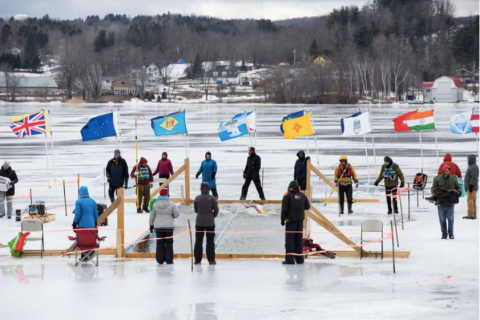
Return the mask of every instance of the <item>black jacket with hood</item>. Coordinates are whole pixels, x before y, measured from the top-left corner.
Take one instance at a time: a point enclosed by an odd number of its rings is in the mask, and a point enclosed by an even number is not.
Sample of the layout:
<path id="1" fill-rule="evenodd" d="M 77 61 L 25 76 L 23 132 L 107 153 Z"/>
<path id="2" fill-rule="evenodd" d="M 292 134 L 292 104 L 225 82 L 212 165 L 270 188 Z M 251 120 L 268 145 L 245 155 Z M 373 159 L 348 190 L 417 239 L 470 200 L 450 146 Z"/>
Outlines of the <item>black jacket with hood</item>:
<path id="1" fill-rule="evenodd" d="M 476 155 L 472 154 L 471 154 L 469 155 L 468 156 L 468 164 L 469 166 L 466 172 L 464 181 L 465 183 L 465 189 L 468 190 L 470 185 L 473 186 L 473 190 L 478 190 L 478 186 L 479 170 L 478 166 L 476 163 Z"/>
<path id="2" fill-rule="evenodd" d="M 210 187 L 208 182 L 201 182 L 201 195 L 196 196 L 194 203 L 194 209 L 197 214 L 196 221 L 196 226 L 207 227 L 215 226 L 215 222 L 214 218 L 217 217 L 219 211 L 217 199 L 213 196 L 209 194 Z"/>
<path id="3" fill-rule="evenodd" d="M 281 219 L 282 222 L 286 221 L 287 218 L 289 223 L 303 223 L 305 216 L 305 210 L 310 210 L 310 204 L 307 198 L 304 194 L 300 192 L 298 188 L 294 188 L 288 191 L 288 194 L 284 196 L 282 200 Z"/>

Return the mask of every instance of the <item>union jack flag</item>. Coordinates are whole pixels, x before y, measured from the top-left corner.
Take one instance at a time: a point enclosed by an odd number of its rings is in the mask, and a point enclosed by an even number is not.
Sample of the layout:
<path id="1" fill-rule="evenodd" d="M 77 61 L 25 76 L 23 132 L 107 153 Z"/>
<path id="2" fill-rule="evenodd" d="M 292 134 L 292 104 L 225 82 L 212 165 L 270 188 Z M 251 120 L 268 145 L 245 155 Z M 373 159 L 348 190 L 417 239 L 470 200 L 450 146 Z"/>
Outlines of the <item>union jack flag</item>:
<path id="1" fill-rule="evenodd" d="M 47 122 L 45 114 L 45 110 L 40 112 L 24 116 L 20 116 L 12 119 L 12 124 L 11 122 L 10 127 L 15 134 L 16 134 L 18 138 L 22 138 L 26 136 L 45 134 L 49 131 Z"/>

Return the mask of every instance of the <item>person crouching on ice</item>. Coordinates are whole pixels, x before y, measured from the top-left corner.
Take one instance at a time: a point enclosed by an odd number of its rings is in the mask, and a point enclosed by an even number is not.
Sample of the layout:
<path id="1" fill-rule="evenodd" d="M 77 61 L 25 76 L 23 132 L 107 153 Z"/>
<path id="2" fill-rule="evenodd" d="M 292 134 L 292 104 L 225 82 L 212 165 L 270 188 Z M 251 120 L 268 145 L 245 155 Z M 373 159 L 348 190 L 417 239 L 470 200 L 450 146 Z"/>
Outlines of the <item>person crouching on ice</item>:
<path id="1" fill-rule="evenodd" d="M 344 214 L 344 198 L 346 193 L 348 205 L 348 212 L 349 214 L 353 213 L 352 208 L 353 199 L 353 195 L 352 178 L 356 184 L 357 189 L 359 185 L 355 170 L 352 165 L 348 163 L 348 159 L 346 155 L 342 155 L 340 158 L 340 164 L 336 169 L 334 173 L 334 179 L 335 183 L 338 188 L 339 200 L 340 210 L 340 214 Z"/>
<path id="2" fill-rule="evenodd" d="M 384 179 L 386 197 L 388 208 L 388 214 L 392 214 L 392 196 L 393 198 L 393 209 L 395 214 L 399 213 L 398 209 L 397 200 L 398 180 L 401 180 L 400 188 L 404 187 L 405 180 L 402 172 L 399 166 L 395 163 L 392 160 L 389 156 L 384 156 L 384 164 L 381 169 L 380 173 L 377 179 L 374 184 L 375 187 L 377 187 L 382 179 Z"/>
<path id="3" fill-rule="evenodd" d="M 281 219 L 281 225 L 285 227 L 286 234 L 285 237 L 285 241 L 286 257 L 282 264 L 304 264 L 303 247 L 303 222 L 305 218 L 305 210 L 310 210 L 310 204 L 306 196 L 301 192 L 297 181 L 294 180 L 289 183 L 288 191 L 284 196 L 282 200 Z"/>
<path id="4" fill-rule="evenodd" d="M 155 228 L 157 241 L 156 254 L 156 259 L 159 265 L 165 262 L 167 264 L 173 264 L 174 255 L 173 246 L 174 219 L 178 218 L 180 214 L 176 204 L 170 201 L 168 197 L 169 193 L 167 189 L 160 189 L 160 195 L 156 200 L 150 213 L 149 221 L 151 234 Z"/>
<path id="5" fill-rule="evenodd" d="M 143 210 L 147 213 L 151 212 L 148 208 L 150 197 L 150 184 L 154 181 L 153 177 L 152 172 L 148 164 L 148 162 L 145 158 L 141 157 L 138 165 L 135 165 L 131 172 L 131 177 L 136 178 L 137 186 L 137 213 L 142 213 L 142 199 L 143 201 Z"/>

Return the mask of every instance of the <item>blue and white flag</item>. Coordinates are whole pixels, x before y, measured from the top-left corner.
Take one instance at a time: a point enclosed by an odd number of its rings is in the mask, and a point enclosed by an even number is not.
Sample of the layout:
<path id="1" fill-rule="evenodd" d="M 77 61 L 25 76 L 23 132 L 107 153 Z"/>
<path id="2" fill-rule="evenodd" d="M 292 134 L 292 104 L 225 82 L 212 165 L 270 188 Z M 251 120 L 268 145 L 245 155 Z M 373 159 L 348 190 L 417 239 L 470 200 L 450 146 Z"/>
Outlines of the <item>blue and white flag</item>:
<path id="1" fill-rule="evenodd" d="M 251 110 L 253 111 L 249 111 L 246 113 L 247 119 L 247 123 L 249 130 L 250 133 L 252 133 L 256 131 L 256 110 Z M 245 113 L 239 113 L 232 118 L 232 120 L 236 118 L 240 117 L 243 115 L 245 115 Z"/>
<path id="2" fill-rule="evenodd" d="M 249 128 L 247 122 L 247 117 L 245 113 L 237 115 L 229 121 L 225 122 L 220 122 L 218 130 L 220 139 L 222 142 L 228 140 L 238 138 L 249 134 Z"/>
<path id="3" fill-rule="evenodd" d="M 465 135 L 466 134 L 472 133 L 472 124 L 470 120 L 471 116 L 471 112 L 465 112 L 467 113 L 463 113 L 455 115 L 450 118 L 450 124 L 451 132 L 455 134 Z"/>
<path id="4" fill-rule="evenodd" d="M 155 136 L 173 135 L 182 134 L 187 134 L 188 132 L 186 125 L 185 111 L 180 111 L 174 113 L 163 116 L 159 116 L 151 119 L 151 126 L 154 132 Z"/>
<path id="5" fill-rule="evenodd" d="M 292 113 L 289 114 L 282 119 L 282 123 L 280 126 L 280 130 L 283 135 L 284 133 L 283 126 L 283 122 L 289 120 L 298 118 L 304 116 L 306 113 L 305 109 L 300 111 Z"/>
<path id="6" fill-rule="evenodd" d="M 365 112 L 355 117 L 348 117 L 343 119 L 344 129 L 342 135 L 345 136 L 351 136 L 360 135 L 368 133 L 372 131 L 369 118 L 369 112 Z"/>
<path id="7" fill-rule="evenodd" d="M 347 119 L 352 117 L 356 117 L 362 114 L 360 113 L 362 112 L 359 112 L 355 113 L 348 117 L 344 118 L 341 119 L 341 131 L 343 135 L 345 128 L 344 123 L 344 119 Z"/>
<path id="8" fill-rule="evenodd" d="M 86 125 L 81 129 L 82 141 L 88 141 L 100 139 L 117 135 L 117 122 L 118 122 L 116 113 L 110 113 L 102 115 L 90 119 Z"/>

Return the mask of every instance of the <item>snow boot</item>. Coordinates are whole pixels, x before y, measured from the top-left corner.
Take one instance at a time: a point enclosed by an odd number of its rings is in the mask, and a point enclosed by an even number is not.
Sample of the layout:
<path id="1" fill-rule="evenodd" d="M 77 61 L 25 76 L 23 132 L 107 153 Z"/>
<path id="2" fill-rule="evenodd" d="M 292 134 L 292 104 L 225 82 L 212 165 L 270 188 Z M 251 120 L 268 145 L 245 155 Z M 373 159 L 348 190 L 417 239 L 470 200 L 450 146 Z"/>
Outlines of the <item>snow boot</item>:
<path id="1" fill-rule="evenodd" d="M 142 210 L 145 211 L 143 212 L 150 213 L 150 210 L 147 208 Z"/>
<path id="2" fill-rule="evenodd" d="M 210 263 L 209 261 L 209 265 L 216 265 L 216 262 L 215 261 L 211 261 Z"/>
<path id="3" fill-rule="evenodd" d="M 348 214 L 352 214 L 353 212 L 352 207 L 352 203 L 348 203 Z"/>
<path id="4" fill-rule="evenodd" d="M 447 239 L 447 234 L 442 234 L 442 238 L 440 239 Z"/>
<path id="5" fill-rule="evenodd" d="M 389 209 L 388 214 L 392 214 L 392 211 L 390 210 Z"/>
<path id="6" fill-rule="evenodd" d="M 282 265 L 293 265 L 296 263 L 289 263 L 285 261 L 282 261 Z"/>
<path id="7" fill-rule="evenodd" d="M 201 265 L 201 262 L 194 262 L 194 265 L 199 266 Z"/>
<path id="8" fill-rule="evenodd" d="M 241 200 L 246 200 L 246 197 L 245 196 L 241 196 L 240 199 Z"/>
<path id="9" fill-rule="evenodd" d="M 139 207 L 137 210 L 137 214 L 141 214 L 143 212 Z"/>
<path id="10" fill-rule="evenodd" d="M 454 237 L 454 236 L 451 232 L 449 235 L 449 239 L 452 239 L 453 241 Z"/>

